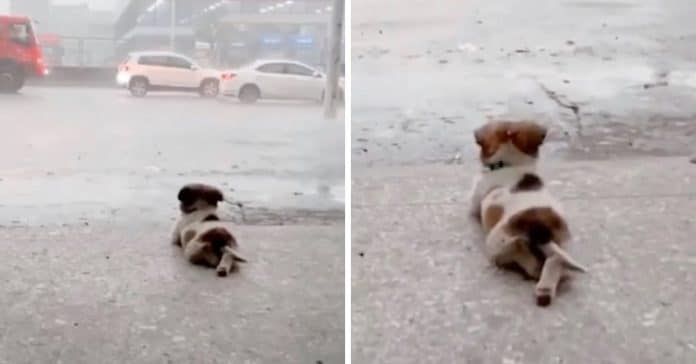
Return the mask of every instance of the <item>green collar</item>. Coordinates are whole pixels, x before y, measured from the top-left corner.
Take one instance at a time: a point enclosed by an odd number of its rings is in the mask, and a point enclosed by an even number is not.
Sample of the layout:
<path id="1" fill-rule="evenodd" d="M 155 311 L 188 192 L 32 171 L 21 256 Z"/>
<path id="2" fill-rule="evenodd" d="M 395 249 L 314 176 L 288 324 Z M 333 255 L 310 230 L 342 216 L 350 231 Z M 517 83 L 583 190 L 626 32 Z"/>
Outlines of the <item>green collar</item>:
<path id="1" fill-rule="evenodd" d="M 488 170 L 493 171 L 504 168 L 506 166 L 503 161 L 500 161 L 490 164 L 485 165 L 490 169 Z"/>

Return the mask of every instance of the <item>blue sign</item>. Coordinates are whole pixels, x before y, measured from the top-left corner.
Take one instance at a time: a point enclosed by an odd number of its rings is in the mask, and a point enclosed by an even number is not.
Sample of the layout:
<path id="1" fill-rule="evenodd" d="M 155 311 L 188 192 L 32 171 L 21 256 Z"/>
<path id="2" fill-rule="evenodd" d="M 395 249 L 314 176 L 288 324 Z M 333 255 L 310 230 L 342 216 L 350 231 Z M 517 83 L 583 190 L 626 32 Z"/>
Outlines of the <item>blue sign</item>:
<path id="1" fill-rule="evenodd" d="M 303 45 L 310 46 L 314 44 L 314 40 L 312 37 L 308 36 L 297 36 L 299 37 L 295 37 L 295 43 L 298 45 Z"/>
<path id="2" fill-rule="evenodd" d="M 281 44 L 283 41 L 282 37 L 278 36 L 263 36 L 262 39 L 262 43 L 265 45 L 269 45 L 273 46 Z"/>

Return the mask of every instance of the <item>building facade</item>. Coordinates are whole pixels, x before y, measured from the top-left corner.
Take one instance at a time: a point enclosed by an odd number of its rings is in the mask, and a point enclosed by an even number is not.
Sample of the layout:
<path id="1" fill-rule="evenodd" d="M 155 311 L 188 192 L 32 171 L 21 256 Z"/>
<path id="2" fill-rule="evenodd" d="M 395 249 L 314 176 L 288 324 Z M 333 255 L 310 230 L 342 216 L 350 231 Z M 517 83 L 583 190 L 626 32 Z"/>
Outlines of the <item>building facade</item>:
<path id="1" fill-rule="evenodd" d="M 317 66 L 323 66 L 326 62 L 328 46 L 328 24 L 332 10 L 330 0 L 176 0 L 176 50 L 220 67 L 233 67 L 262 58 L 287 58 L 299 60 Z M 124 55 L 131 51 L 158 49 L 169 49 L 172 9 L 171 0 L 132 0 L 124 9 L 116 22 L 116 34 L 119 54 Z"/>
<path id="2" fill-rule="evenodd" d="M 117 46 L 117 53 L 121 56 L 125 56 L 128 52 L 146 50 L 164 50 L 170 47 L 169 41 L 171 32 L 171 25 L 172 4 L 171 0 L 131 0 L 123 9 L 116 21 L 114 29 Z M 195 8 L 205 5 L 209 1 L 183 0 L 176 0 L 176 11 L 177 25 L 175 29 L 176 37 L 176 50 L 186 54 L 191 53 L 194 47 L 194 37 L 193 28 L 187 24 L 179 24 L 180 21 L 193 12 Z"/>
<path id="3" fill-rule="evenodd" d="M 48 20 L 50 12 L 51 6 L 50 0 L 11 0 L 10 5 L 10 14 L 28 16 L 30 17 L 39 24 Z"/>

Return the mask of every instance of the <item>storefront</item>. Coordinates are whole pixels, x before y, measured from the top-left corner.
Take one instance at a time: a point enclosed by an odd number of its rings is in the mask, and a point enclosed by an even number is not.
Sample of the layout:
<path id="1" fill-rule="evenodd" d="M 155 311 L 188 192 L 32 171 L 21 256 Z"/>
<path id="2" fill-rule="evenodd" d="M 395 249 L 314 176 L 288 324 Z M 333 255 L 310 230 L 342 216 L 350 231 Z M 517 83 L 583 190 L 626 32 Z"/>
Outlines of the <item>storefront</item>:
<path id="1" fill-rule="evenodd" d="M 235 67 L 259 59 L 280 58 L 297 60 L 321 67 L 326 63 L 329 21 L 331 12 L 331 1 L 327 0 L 199 0 L 176 0 L 176 51 L 193 56 L 206 54 L 209 58 L 203 61 L 222 67 Z M 117 52 L 122 55 L 136 50 L 170 49 L 171 0 L 133 0 L 124 10 L 116 23 Z M 211 50 L 202 52 L 202 43 Z"/>
<path id="2" fill-rule="evenodd" d="M 235 23 L 220 22 L 216 39 L 219 61 L 226 66 L 236 66 L 259 59 L 295 59 L 313 65 L 321 65 L 325 63 L 325 58 L 327 39 L 327 27 L 323 19 L 315 24 L 308 23 L 300 24 L 284 24 L 270 19 L 266 22 L 246 22 L 242 19 L 238 19 Z"/>
<path id="3" fill-rule="evenodd" d="M 196 30 L 197 40 L 208 42 L 212 49 L 212 62 L 224 67 L 234 67 L 260 59 L 282 58 L 299 60 L 317 66 L 325 64 L 328 35 L 328 24 L 331 13 L 331 0 L 223 0 L 218 1 L 203 9 L 202 13 L 196 14 L 190 19 Z"/>

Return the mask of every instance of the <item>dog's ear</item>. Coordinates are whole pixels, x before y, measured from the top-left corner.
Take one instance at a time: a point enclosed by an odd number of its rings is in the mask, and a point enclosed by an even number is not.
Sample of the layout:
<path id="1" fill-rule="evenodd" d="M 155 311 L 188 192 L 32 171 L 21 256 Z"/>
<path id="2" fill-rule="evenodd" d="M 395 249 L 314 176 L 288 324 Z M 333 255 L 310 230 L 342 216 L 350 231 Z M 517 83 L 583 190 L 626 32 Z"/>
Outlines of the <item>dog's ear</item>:
<path id="1" fill-rule="evenodd" d="M 216 206 L 218 202 L 219 202 L 223 201 L 224 197 L 222 192 L 218 189 L 217 188 L 208 186 L 205 191 L 201 194 L 201 198 L 203 198 L 208 204 Z"/>
<path id="2" fill-rule="evenodd" d="M 508 140 L 509 128 L 509 122 L 499 121 L 494 122 L 489 122 L 474 131 L 474 135 L 476 142 L 481 148 L 481 154 L 483 158 L 492 156 L 498 149 L 498 148 Z"/>
<path id="3" fill-rule="evenodd" d="M 474 131 L 474 137 L 476 142 L 479 146 L 483 147 L 485 141 L 486 125 L 485 125 L 481 127 L 480 127 Z"/>
<path id="4" fill-rule="evenodd" d="M 193 189 L 190 185 L 185 185 L 187 186 L 182 187 L 178 193 L 177 197 L 179 201 L 185 203 L 189 203 L 193 201 L 195 197 L 195 195 Z"/>
<path id="5" fill-rule="evenodd" d="M 546 127 L 531 121 L 523 121 L 512 124 L 508 131 L 508 135 L 513 144 L 522 152 L 528 155 L 536 157 L 538 154 L 539 148 L 543 143 L 546 137 L 547 131 Z"/>

